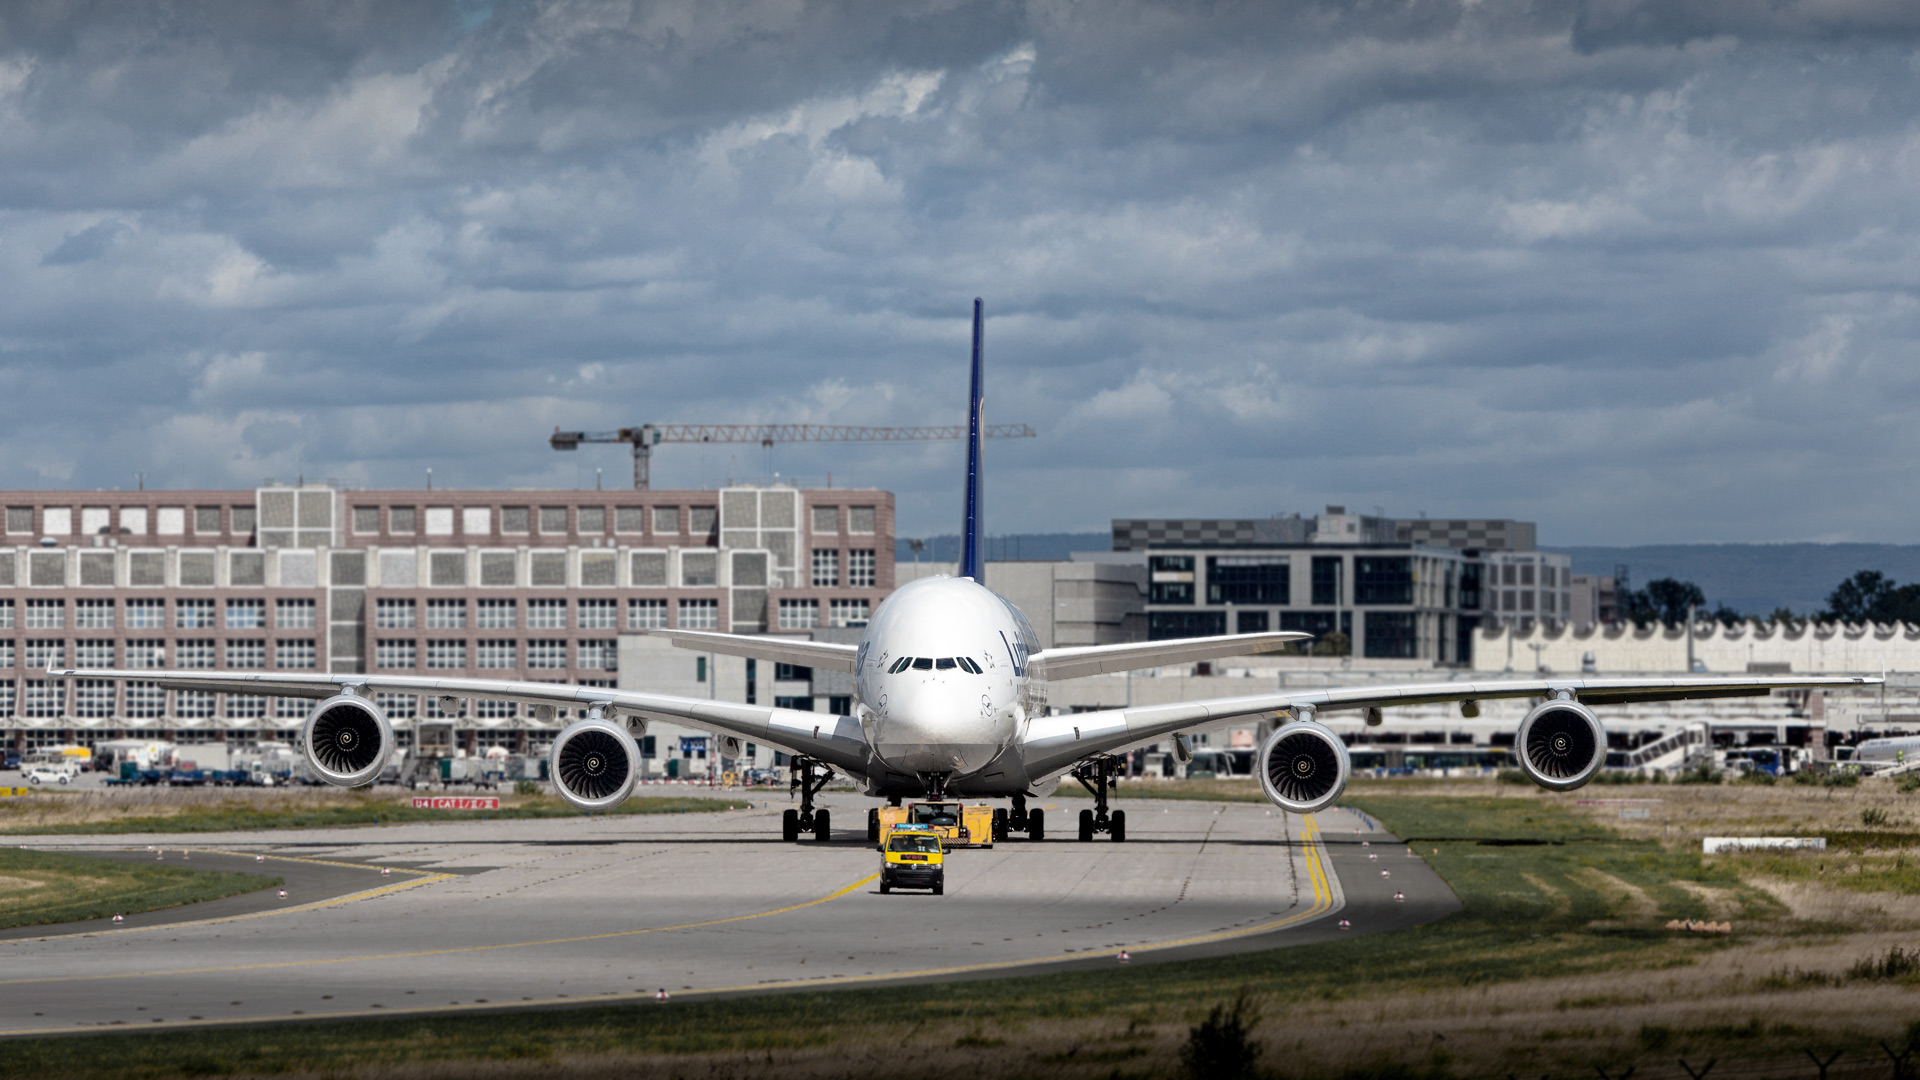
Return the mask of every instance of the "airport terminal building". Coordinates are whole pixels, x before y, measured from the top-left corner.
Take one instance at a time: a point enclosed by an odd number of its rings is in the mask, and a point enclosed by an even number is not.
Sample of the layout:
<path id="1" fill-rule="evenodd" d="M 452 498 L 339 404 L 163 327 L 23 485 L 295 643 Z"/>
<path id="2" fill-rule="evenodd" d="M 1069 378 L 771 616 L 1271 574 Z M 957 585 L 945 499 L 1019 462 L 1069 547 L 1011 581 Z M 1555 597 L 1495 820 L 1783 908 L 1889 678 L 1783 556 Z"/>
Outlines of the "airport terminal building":
<path id="1" fill-rule="evenodd" d="M 5 492 L 0 549 L 0 737 L 17 750 L 132 736 L 183 743 L 285 739 L 306 716 L 308 701 L 47 678 L 50 666 L 312 671 L 545 681 L 613 686 L 619 678 L 622 635 L 655 627 L 824 634 L 862 625 L 894 584 L 894 502 L 889 492 L 773 486 L 691 491 L 367 491 L 306 484 L 231 491 Z M 461 703 L 459 717 L 442 718 L 434 700 L 387 694 L 382 699 L 405 743 L 415 720 L 452 720 L 467 748 L 499 744 L 518 751 L 564 720 L 543 723 L 502 702 Z M 689 658 L 688 668 L 711 695 L 714 675 Z"/>

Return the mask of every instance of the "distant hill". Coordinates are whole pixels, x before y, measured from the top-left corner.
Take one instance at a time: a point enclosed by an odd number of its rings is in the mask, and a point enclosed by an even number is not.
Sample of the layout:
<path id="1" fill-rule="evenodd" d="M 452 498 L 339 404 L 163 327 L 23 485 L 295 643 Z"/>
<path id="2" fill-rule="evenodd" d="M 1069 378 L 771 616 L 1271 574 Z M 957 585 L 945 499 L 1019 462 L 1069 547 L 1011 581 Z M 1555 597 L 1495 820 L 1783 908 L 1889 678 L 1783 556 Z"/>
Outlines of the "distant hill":
<path id="1" fill-rule="evenodd" d="M 1665 576 L 1694 582 L 1706 593 L 1709 605 L 1723 604 L 1748 614 L 1765 615 L 1782 605 L 1803 616 L 1822 609 L 1832 588 L 1859 570 L 1878 570 L 1900 583 L 1920 581 L 1920 545 L 1791 543 L 1787 544 L 1728 544 L 1550 547 L 1545 550 L 1571 555 L 1575 573 L 1611 576 L 1617 564 L 1626 564 L 1634 588 Z"/>

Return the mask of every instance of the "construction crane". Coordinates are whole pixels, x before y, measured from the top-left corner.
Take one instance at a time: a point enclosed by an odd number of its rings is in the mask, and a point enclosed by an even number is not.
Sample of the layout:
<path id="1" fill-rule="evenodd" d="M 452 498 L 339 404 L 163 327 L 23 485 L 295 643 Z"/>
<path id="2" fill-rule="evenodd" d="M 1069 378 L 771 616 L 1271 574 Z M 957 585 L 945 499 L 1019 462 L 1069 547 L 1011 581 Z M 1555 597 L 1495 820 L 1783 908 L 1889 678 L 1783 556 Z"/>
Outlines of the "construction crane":
<path id="1" fill-rule="evenodd" d="M 937 441 L 965 439 L 967 431 L 966 425 L 944 426 L 890 427 L 802 424 L 737 424 L 715 425 L 678 424 L 644 425 L 602 432 L 562 431 L 556 428 L 549 441 L 554 450 L 573 451 L 583 443 L 626 443 L 632 447 L 635 490 L 649 490 L 651 448 L 662 443 L 756 443 L 769 448 L 777 442 L 836 442 Z M 1038 433 L 1026 424 L 989 425 L 984 432 L 986 438 L 1031 438 Z"/>

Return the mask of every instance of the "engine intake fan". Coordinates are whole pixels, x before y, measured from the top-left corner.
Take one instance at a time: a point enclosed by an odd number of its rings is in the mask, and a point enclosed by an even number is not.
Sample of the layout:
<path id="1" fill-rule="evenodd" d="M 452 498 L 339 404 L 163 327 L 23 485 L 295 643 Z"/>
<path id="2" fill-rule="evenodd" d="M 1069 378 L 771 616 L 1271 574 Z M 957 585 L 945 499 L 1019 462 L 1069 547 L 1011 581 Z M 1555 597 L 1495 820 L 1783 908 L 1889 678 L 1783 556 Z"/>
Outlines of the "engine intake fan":
<path id="1" fill-rule="evenodd" d="M 1330 729 L 1310 721 L 1298 721 L 1283 726 L 1270 735 L 1259 751 L 1256 766 L 1265 796 L 1277 806 L 1293 813 L 1312 813 L 1332 805 L 1341 795 L 1350 777 L 1350 759 L 1345 745 Z"/>
<path id="2" fill-rule="evenodd" d="M 304 754 L 313 773 L 328 784 L 345 787 L 357 787 L 372 783 L 386 764 L 395 742 L 391 726 L 383 711 L 367 699 L 349 695 L 340 695 L 322 701 L 309 715 L 303 726 Z"/>
<path id="3" fill-rule="evenodd" d="M 605 810 L 616 806 L 631 795 L 640 773 L 639 748 L 622 723 L 610 719 L 590 718 L 571 723 L 554 740 L 550 753 L 550 775 L 558 791 L 567 802 L 584 811 Z"/>
<path id="4" fill-rule="evenodd" d="M 1556 699 L 1536 706 L 1523 719 L 1518 730 L 1515 747 L 1521 768 L 1537 785 L 1551 790 L 1564 791 L 1579 788 L 1589 781 L 1603 764 L 1607 742 L 1603 727 L 1593 712 L 1577 702 Z"/>

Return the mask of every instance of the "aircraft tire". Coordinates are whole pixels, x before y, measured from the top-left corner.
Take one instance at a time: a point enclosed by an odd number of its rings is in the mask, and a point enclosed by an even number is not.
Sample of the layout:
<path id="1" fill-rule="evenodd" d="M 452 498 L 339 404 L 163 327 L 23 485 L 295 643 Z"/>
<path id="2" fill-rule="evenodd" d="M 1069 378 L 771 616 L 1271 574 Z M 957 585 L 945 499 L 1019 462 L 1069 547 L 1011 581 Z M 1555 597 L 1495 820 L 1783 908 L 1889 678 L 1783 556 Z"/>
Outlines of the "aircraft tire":
<path id="1" fill-rule="evenodd" d="M 1094 837 L 1094 812 L 1090 809 L 1083 809 L 1079 812 L 1078 831 L 1078 839 L 1082 842 L 1090 842 Z"/>
<path id="2" fill-rule="evenodd" d="M 880 830 L 880 817 L 878 808 L 871 808 L 868 813 L 867 834 L 867 840 L 871 843 L 878 843 Z"/>
<path id="3" fill-rule="evenodd" d="M 789 809 L 783 812 L 782 821 L 782 841 L 792 842 L 798 840 L 800 832 L 798 811 L 794 809 Z"/>
<path id="4" fill-rule="evenodd" d="M 1125 811 L 1113 811 L 1110 820 L 1110 837 L 1113 842 L 1124 842 L 1126 838 L 1126 818 Z"/>
<path id="5" fill-rule="evenodd" d="M 1028 826 L 1027 831 L 1028 839 L 1032 841 L 1040 841 L 1044 839 L 1044 811 L 1040 809 L 1034 809 L 1028 813 Z"/>
<path id="6" fill-rule="evenodd" d="M 817 842 L 827 842 L 831 837 L 830 816 L 828 810 L 822 809 L 815 812 L 814 831 L 814 837 Z"/>

